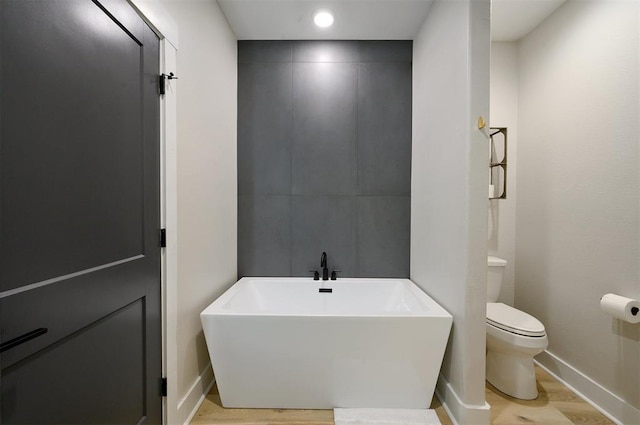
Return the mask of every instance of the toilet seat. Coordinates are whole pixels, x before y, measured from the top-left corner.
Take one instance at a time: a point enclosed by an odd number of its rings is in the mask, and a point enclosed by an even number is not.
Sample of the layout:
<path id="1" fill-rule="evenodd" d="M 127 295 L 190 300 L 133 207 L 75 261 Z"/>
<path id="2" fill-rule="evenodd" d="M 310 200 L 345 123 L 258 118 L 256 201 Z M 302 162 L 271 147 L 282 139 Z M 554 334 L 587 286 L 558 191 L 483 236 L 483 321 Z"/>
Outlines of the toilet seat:
<path id="1" fill-rule="evenodd" d="M 544 325 L 534 317 L 526 313 L 502 303 L 487 303 L 487 311 L 486 318 L 487 324 L 513 334 L 529 337 L 546 337 Z"/>

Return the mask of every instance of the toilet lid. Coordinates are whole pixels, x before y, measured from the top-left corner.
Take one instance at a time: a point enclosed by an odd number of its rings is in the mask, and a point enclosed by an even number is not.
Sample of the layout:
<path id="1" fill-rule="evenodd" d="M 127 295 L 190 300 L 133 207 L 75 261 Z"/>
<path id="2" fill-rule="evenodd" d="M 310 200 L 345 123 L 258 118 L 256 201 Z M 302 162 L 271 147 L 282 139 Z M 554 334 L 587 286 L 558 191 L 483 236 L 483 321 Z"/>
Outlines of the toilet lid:
<path id="1" fill-rule="evenodd" d="M 541 337 L 545 335 L 545 329 L 543 324 L 533 316 L 502 303 L 487 303 L 487 323 L 498 328 L 511 333 L 533 337 Z"/>

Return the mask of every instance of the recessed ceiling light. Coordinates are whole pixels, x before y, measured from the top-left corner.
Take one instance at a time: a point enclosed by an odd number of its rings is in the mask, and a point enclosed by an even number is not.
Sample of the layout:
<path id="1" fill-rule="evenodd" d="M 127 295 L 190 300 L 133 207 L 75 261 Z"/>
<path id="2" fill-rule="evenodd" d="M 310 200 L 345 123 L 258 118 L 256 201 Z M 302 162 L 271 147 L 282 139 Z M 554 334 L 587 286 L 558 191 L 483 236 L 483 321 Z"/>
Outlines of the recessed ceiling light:
<path id="1" fill-rule="evenodd" d="M 320 9 L 315 11 L 313 16 L 314 22 L 318 27 L 324 28 L 328 27 L 332 25 L 334 21 L 334 15 L 330 10 L 326 9 Z"/>

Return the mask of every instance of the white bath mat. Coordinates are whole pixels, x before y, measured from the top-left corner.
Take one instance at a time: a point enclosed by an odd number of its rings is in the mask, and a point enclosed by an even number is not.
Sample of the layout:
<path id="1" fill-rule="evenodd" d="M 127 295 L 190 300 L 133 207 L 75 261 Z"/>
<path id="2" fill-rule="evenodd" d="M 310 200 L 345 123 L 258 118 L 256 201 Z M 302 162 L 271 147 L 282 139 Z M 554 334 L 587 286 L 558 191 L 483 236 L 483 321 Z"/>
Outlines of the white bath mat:
<path id="1" fill-rule="evenodd" d="M 441 425 L 436 413 L 434 410 L 426 409 L 386 409 L 364 408 L 336 408 L 334 411 L 334 417 L 335 425 Z"/>

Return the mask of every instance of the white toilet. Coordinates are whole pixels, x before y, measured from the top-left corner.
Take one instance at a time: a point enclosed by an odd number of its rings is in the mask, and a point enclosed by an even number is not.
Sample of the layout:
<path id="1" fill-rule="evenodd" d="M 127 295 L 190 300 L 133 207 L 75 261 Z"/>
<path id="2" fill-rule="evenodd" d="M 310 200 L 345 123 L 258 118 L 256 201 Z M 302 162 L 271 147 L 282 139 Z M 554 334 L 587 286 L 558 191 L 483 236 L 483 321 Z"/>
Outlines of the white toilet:
<path id="1" fill-rule="evenodd" d="M 535 399 L 538 395 L 535 376 L 533 357 L 546 349 L 548 345 L 548 339 L 543 324 L 533 316 L 502 303 L 497 303 L 503 279 L 504 270 L 507 262 L 500 258 L 488 256 L 487 306 L 487 315 L 486 320 L 487 338 L 486 379 L 495 387 L 506 394 L 519 399 Z"/>

